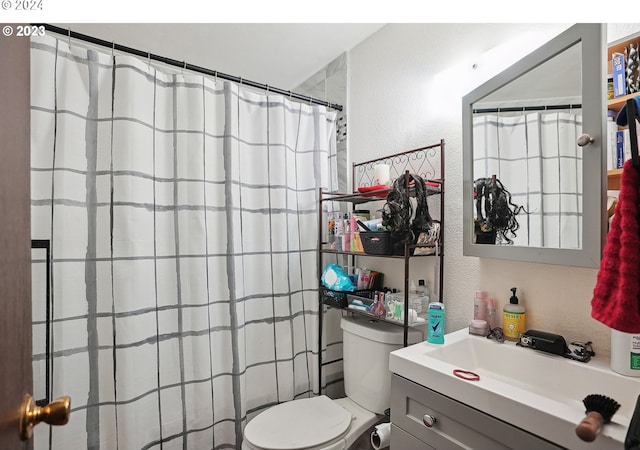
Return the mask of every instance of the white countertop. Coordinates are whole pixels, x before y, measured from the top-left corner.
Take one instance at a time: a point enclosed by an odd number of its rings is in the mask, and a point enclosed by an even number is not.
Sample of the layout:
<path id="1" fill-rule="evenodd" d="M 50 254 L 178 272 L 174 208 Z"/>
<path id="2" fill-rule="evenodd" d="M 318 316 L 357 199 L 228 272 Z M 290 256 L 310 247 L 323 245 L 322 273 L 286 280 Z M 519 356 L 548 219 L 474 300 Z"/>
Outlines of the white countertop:
<path id="1" fill-rule="evenodd" d="M 621 450 L 640 390 L 640 378 L 626 377 L 609 370 L 609 360 L 603 361 L 594 356 L 588 364 L 518 346 L 513 342 L 498 343 L 484 337 L 469 335 L 468 328 L 445 335 L 445 343 L 440 345 L 423 342 L 394 351 L 390 356 L 390 370 L 401 376 L 567 448 L 591 450 Z M 575 435 L 575 426 L 585 417 L 585 408 L 582 401 L 589 393 L 609 396 L 622 405 L 609 424 L 605 424 L 594 442 L 588 443 L 581 440 Z M 453 375 L 453 369 L 470 370 L 481 376 L 479 381 L 465 381 Z"/>

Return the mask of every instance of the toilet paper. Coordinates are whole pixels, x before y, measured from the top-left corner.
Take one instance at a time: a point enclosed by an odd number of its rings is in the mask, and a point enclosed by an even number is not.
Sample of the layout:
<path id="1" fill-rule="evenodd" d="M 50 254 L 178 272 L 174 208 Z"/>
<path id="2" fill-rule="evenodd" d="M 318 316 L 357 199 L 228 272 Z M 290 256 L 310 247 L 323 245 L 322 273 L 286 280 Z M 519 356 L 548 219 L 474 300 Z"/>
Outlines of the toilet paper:
<path id="1" fill-rule="evenodd" d="M 378 164 L 373 167 L 374 170 L 373 185 L 390 185 L 390 166 L 386 164 Z"/>
<path id="2" fill-rule="evenodd" d="M 371 435 L 371 444 L 373 449 L 377 450 L 387 448 L 390 444 L 390 423 L 384 423 L 376 426 L 374 430 Z"/>

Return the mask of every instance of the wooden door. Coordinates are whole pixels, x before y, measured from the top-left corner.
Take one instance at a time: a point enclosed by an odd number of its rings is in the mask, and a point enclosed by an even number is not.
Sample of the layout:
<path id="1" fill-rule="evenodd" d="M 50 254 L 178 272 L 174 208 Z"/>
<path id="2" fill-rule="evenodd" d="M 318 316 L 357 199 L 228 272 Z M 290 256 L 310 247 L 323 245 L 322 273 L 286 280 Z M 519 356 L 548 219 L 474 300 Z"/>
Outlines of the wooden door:
<path id="1" fill-rule="evenodd" d="M 0 450 L 32 449 L 31 441 L 21 441 L 19 434 L 19 421 L 20 409 L 24 396 L 32 393 L 31 287 L 30 192 L 30 72 L 29 41 L 28 37 L 6 37 L 2 35 L 0 41 L 0 349 Z M 2 28 L 11 26 L 15 32 L 15 25 L 0 24 Z"/>

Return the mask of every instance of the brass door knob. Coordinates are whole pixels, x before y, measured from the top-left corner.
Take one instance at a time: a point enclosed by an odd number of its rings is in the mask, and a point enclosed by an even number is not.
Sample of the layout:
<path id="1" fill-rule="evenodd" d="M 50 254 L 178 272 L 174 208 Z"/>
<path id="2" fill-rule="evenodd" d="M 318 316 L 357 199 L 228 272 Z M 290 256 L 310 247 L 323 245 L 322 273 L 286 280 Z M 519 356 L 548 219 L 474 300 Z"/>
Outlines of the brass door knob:
<path id="1" fill-rule="evenodd" d="M 26 394 L 21 407 L 20 430 L 20 435 L 22 440 L 29 440 L 32 434 L 33 427 L 39 423 L 44 422 L 50 425 L 64 425 L 69 422 L 71 398 L 67 396 L 61 397 L 55 400 L 43 407 L 36 406 L 32 396 L 28 394 Z"/>

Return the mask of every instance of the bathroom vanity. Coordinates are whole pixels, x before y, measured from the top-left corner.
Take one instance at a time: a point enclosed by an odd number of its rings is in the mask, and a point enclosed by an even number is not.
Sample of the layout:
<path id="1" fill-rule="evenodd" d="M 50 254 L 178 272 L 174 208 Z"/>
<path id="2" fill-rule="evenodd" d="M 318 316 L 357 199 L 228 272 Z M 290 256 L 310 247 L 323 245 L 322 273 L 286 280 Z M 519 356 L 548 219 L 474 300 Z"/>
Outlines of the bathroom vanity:
<path id="1" fill-rule="evenodd" d="M 413 382 L 397 375 L 392 376 L 392 387 L 391 418 L 392 424 L 391 439 L 392 449 L 417 450 L 428 448 L 439 449 L 462 449 L 466 448 L 494 450 L 505 449 L 532 449 L 541 450 L 562 448 L 542 438 L 482 412 L 419 384 Z"/>
<path id="2" fill-rule="evenodd" d="M 445 335 L 445 343 L 441 345 L 424 342 L 391 352 L 389 361 L 392 378 L 391 399 L 391 449 L 431 449 L 473 448 L 478 449 L 542 449 L 565 448 L 580 450 L 621 450 L 640 390 L 640 378 L 625 377 L 610 370 L 608 360 L 595 356 L 587 363 L 577 361 L 519 346 L 512 342 L 499 343 L 481 336 L 471 335 L 464 329 Z M 575 433 L 576 426 L 585 416 L 584 398 L 591 394 L 601 394 L 616 400 L 621 406 L 593 442 L 581 441 Z M 478 374 L 478 379 L 463 379 L 454 374 L 460 370 Z"/>

